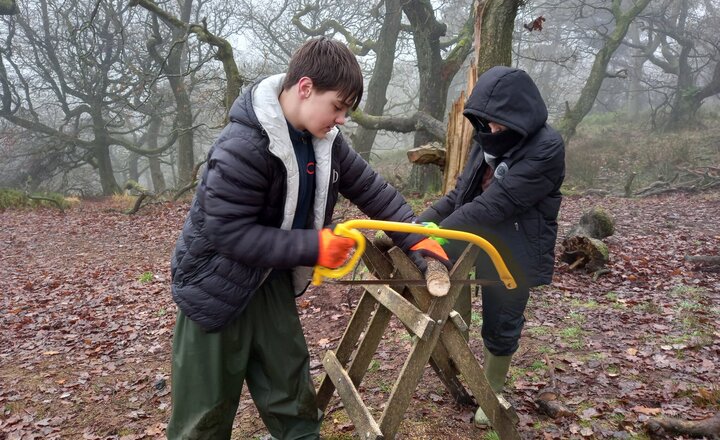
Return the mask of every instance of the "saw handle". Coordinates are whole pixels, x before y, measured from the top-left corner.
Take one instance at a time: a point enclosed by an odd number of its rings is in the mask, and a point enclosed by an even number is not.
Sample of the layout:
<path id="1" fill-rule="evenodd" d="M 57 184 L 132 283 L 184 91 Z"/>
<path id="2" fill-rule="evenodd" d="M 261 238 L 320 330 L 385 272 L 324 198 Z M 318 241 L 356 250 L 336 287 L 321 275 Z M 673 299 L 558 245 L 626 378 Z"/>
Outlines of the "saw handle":
<path id="1" fill-rule="evenodd" d="M 488 254 L 502 281 L 508 289 L 516 288 L 517 284 L 507 268 L 504 261 L 494 246 L 482 237 L 466 232 L 447 229 L 435 229 L 416 224 L 388 221 L 356 219 L 337 224 L 332 233 L 355 240 L 357 246 L 353 255 L 344 266 L 334 269 L 315 265 L 312 282 L 316 286 L 322 283 L 323 278 L 340 278 L 350 272 L 358 262 L 365 250 L 365 237 L 356 229 L 367 229 L 419 234 L 427 236 L 444 238 L 465 241 L 476 245 Z"/>
<path id="2" fill-rule="evenodd" d="M 359 230 L 348 228 L 343 222 L 335 226 L 333 233 L 336 235 L 352 239 L 356 244 L 356 248 L 354 253 L 350 258 L 345 265 L 334 269 L 318 265 L 315 265 L 312 280 L 312 284 L 317 286 L 322 283 L 323 278 L 332 278 L 337 279 L 343 277 L 355 267 L 364 252 L 366 244 L 364 235 Z"/>

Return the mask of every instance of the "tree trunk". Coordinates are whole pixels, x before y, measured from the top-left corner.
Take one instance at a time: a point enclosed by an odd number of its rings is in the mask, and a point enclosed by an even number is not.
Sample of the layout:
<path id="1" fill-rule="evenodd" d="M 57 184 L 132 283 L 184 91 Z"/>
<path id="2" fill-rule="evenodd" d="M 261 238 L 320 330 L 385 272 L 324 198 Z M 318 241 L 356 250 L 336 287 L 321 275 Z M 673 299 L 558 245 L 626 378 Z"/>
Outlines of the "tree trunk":
<path id="1" fill-rule="evenodd" d="M 397 41 L 401 25 L 402 13 L 402 8 L 400 0 L 385 0 L 385 6 L 386 10 L 382 27 L 380 31 L 376 53 L 376 61 L 368 87 L 364 109 L 364 113 L 377 116 L 382 116 L 387 101 L 386 93 L 392 75 Z M 357 131 L 352 137 L 353 148 L 366 160 L 370 160 L 370 155 L 377 131 L 360 126 Z"/>
<path id="2" fill-rule="evenodd" d="M 440 50 L 440 38 L 446 34 L 446 25 L 438 22 L 435 17 L 433 8 L 429 0 L 412 0 L 404 4 L 403 9 L 410 22 L 413 32 L 413 37 L 417 58 L 419 77 L 419 111 L 424 112 L 439 120 L 444 120 L 445 102 L 450 81 L 443 78 L 443 61 Z M 413 146 L 417 147 L 432 141 L 433 137 L 425 131 L 416 131 L 414 139 Z"/>
<path id="3" fill-rule="evenodd" d="M 515 20 L 518 8 L 523 2 L 516 0 L 507 1 L 501 0 L 488 0 L 484 6 L 481 21 L 481 28 L 480 43 L 477 61 L 477 75 L 479 76 L 490 68 L 497 65 L 511 66 L 512 60 L 512 40 Z"/>
<path id="4" fill-rule="evenodd" d="M 418 63 L 419 81 L 419 112 L 425 113 L 440 121 L 444 119 L 448 89 L 453 78 L 472 49 L 474 14 L 471 14 L 459 36 L 459 41 L 444 61 L 441 55 L 440 38 L 446 34 L 446 26 L 436 20 L 431 2 L 427 0 L 411 0 L 402 7 L 411 25 Z M 413 165 L 410 178 L 412 186 L 423 193 L 440 190 L 442 184 L 440 170 L 433 166 Z M 434 140 L 433 136 L 426 131 L 420 130 L 415 133 L 413 146 L 418 147 Z"/>
<path id="5" fill-rule="evenodd" d="M 692 70 L 689 61 L 690 56 L 694 43 L 685 37 L 685 33 L 688 11 L 688 0 L 682 0 L 677 4 L 679 8 L 676 33 L 680 36 L 680 51 L 677 58 L 678 64 L 678 75 L 671 113 L 664 127 L 669 130 L 676 130 L 685 126 L 693 120 L 698 107 L 695 96 L 699 90 L 695 85 Z"/>
<path id="6" fill-rule="evenodd" d="M 592 108 L 606 74 L 606 70 L 612 56 L 622 42 L 628 30 L 630 24 L 639 13 L 649 4 L 650 0 L 639 0 L 624 14 L 621 9 L 622 0 L 612 0 L 612 12 L 615 18 L 615 28 L 607 37 L 605 44 L 596 55 L 590 74 L 577 102 L 572 108 L 568 108 L 565 114 L 556 126 L 566 143 L 573 137 L 579 124 Z"/>
<path id="7" fill-rule="evenodd" d="M 158 156 L 149 156 L 148 158 L 154 194 L 159 194 L 166 190 L 166 184 L 161 168 L 160 160 Z M 147 142 L 148 148 L 152 150 L 157 148 L 159 133 L 161 127 L 162 119 L 156 115 L 152 115 L 148 130 L 148 140 Z"/>
<path id="8" fill-rule="evenodd" d="M 570 269 L 584 268 L 588 272 L 595 272 L 602 269 L 609 259 L 609 248 L 600 240 L 614 234 L 614 220 L 610 214 L 602 208 L 594 207 L 589 211 L 583 214 L 578 224 L 571 228 L 567 236 L 562 242 L 560 259 L 569 264 Z"/>
<path id="9" fill-rule="evenodd" d="M 462 92 L 453 105 L 450 112 L 447 132 L 445 161 L 442 190 L 443 194 L 446 194 L 454 188 L 456 184 L 457 178 L 462 171 L 467 160 L 472 143 L 472 137 L 474 130 L 471 123 L 464 117 L 463 112 L 465 101 L 476 83 L 477 75 L 476 67 L 472 65 L 468 72 L 467 85 L 466 91 Z"/>
<path id="10" fill-rule="evenodd" d="M 121 190 L 115 178 L 111 158 L 109 145 L 96 137 L 96 142 L 100 142 L 93 150 L 95 162 L 96 163 L 100 179 L 103 195 L 107 196 L 120 193 Z"/>
<path id="11" fill-rule="evenodd" d="M 192 124 L 193 118 L 190 98 L 185 84 L 183 72 L 183 62 L 186 56 L 186 43 L 181 41 L 185 39 L 185 29 L 175 29 L 173 33 L 173 47 L 168 57 L 167 64 L 168 79 L 176 101 L 177 121 L 177 129 L 180 130 L 177 149 L 178 157 L 177 165 L 178 171 L 178 186 L 183 186 L 190 183 L 192 170 L 194 165 L 193 136 Z M 192 0 L 185 0 L 181 5 L 181 20 L 186 23 L 189 21 L 192 5 Z"/>
<path id="12" fill-rule="evenodd" d="M 128 156 L 128 179 L 139 183 L 139 176 L 140 178 L 139 169 L 139 155 L 134 152 L 130 152 Z"/>
<path id="13" fill-rule="evenodd" d="M 630 82 L 627 99 L 627 112 L 629 117 L 636 117 L 641 111 L 643 107 L 642 101 L 643 97 L 642 84 L 642 80 L 644 72 L 643 68 L 646 58 L 643 56 L 642 51 L 636 50 L 633 59 L 633 69 L 630 75 Z M 639 46 L 642 44 L 640 37 L 640 30 L 638 24 L 632 23 L 629 28 L 630 38 L 633 44 Z"/>
<path id="14" fill-rule="evenodd" d="M 516 0 L 508 2 L 496 0 L 491 0 L 487 2 L 477 2 L 475 13 L 474 34 L 476 50 L 476 65 L 471 68 L 468 76 L 466 92 L 461 95 L 452 107 L 449 119 L 446 153 L 446 163 L 442 189 L 443 193 L 447 193 L 454 188 L 457 177 L 464 167 L 471 148 L 473 130 L 472 126 L 462 113 L 466 99 L 471 93 L 479 74 L 496 65 L 510 65 L 512 60 L 512 34 L 514 26 L 514 22 L 520 2 Z M 483 39 L 483 35 L 491 36 Z"/>

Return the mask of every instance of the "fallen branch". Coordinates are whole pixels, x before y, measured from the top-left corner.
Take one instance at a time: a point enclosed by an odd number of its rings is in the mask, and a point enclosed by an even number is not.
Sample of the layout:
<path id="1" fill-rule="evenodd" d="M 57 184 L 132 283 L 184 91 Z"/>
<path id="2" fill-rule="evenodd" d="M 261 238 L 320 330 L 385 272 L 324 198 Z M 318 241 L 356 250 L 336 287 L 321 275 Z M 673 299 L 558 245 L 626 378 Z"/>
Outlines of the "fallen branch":
<path id="1" fill-rule="evenodd" d="M 592 276 L 593 281 L 597 281 L 598 278 L 603 275 L 611 273 L 611 270 L 606 268 L 602 268 L 594 272 L 593 277 Z"/>
<path id="2" fill-rule="evenodd" d="M 34 196 L 27 194 L 26 197 L 30 200 L 43 201 L 47 201 L 53 203 L 64 215 L 64 209 L 58 200 L 57 200 L 50 198 L 39 196 Z"/>
<path id="3" fill-rule="evenodd" d="M 132 215 L 138 212 L 141 207 L 144 200 L 149 197 L 151 198 L 155 197 L 145 188 L 134 180 L 128 180 L 124 186 L 124 190 L 133 190 L 139 193 L 139 195 L 135 202 L 134 207 L 124 213 L 127 215 Z"/>
<path id="4" fill-rule="evenodd" d="M 720 256 L 699 255 L 693 256 L 689 255 L 685 255 L 684 259 L 689 262 L 713 265 L 720 265 Z"/>
<path id="5" fill-rule="evenodd" d="M 712 417 L 707 419 L 692 421 L 694 420 L 685 420 L 676 418 L 660 417 L 650 419 L 646 423 L 646 429 L 653 435 L 666 435 L 666 432 L 689 435 L 693 437 L 704 437 L 714 439 L 720 439 L 720 412 Z"/>
<path id="6" fill-rule="evenodd" d="M 549 385 L 538 392 L 535 401 L 540 411 L 553 419 L 569 416 L 573 414 L 566 406 L 559 401 L 560 393 L 557 387 L 554 372 L 554 366 L 546 353 L 545 360 L 547 367 Z"/>

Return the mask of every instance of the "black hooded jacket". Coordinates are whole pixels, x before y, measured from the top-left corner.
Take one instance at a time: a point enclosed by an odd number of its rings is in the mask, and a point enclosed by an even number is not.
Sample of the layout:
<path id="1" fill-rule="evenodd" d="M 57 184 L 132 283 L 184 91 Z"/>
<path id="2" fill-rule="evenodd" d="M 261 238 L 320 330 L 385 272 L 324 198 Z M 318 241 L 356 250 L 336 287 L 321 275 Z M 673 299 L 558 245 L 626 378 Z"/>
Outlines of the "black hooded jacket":
<path id="1" fill-rule="evenodd" d="M 171 265 L 173 298 L 185 315 L 208 331 L 217 331 L 241 314 L 257 289 L 272 269 L 293 269 L 295 292 L 300 293 L 308 286 L 310 269 L 318 261 L 318 230 L 331 223 L 332 214 L 339 193 L 350 200 L 371 218 L 403 222 L 414 220 L 413 211 L 398 192 L 371 169 L 367 163 L 351 149 L 335 127 L 324 139 L 314 138 L 316 187 L 312 210 L 313 229 L 291 229 L 298 195 L 298 167 L 285 119 L 278 101 L 284 75 L 275 75 L 260 82 L 237 99 L 230 110 L 230 122 L 224 129 L 208 154 L 208 164 L 177 242 Z M 424 237 L 418 235 L 389 233 L 404 251 Z"/>
<path id="2" fill-rule="evenodd" d="M 495 161 L 494 179 L 484 192 L 480 183 L 488 163 L 484 159 L 483 145 L 475 141 L 464 169 L 457 181 L 456 187 L 422 214 L 419 220 L 437 222 L 442 228 L 462 230 L 478 234 L 489 240 L 498 250 L 519 283 L 533 286 L 551 283 L 554 265 L 554 248 L 557 235 L 557 219 L 561 202 L 560 188 L 564 178 L 564 144 L 560 135 L 547 124 L 547 108 L 534 82 L 524 71 L 506 67 L 494 67 L 481 75 L 465 105 L 464 115 L 478 128 L 477 119 L 497 122 L 518 133 L 520 140 Z M 489 268 L 489 260 L 481 260 L 477 269 L 481 277 L 496 276 L 495 271 Z"/>

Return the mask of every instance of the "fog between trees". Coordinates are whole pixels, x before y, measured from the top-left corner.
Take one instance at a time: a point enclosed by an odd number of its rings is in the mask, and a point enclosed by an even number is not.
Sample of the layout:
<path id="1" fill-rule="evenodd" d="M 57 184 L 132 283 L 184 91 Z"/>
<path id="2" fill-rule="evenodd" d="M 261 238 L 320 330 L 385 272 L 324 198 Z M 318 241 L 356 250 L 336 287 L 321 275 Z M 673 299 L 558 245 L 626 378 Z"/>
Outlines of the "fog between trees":
<path id="1" fill-rule="evenodd" d="M 526 70 L 536 81 L 548 105 L 553 123 L 572 147 L 574 133 L 587 115 L 614 114 L 651 132 L 666 133 L 699 125 L 703 115 L 716 110 L 720 88 L 720 13 L 720 1 L 657 0 L 611 1 L 506 2 L 489 0 L 478 7 L 467 0 L 387 0 L 371 4 L 348 0 L 315 2 L 242 0 L 177 1 L 39 0 L 0 7 L 0 67 L 0 186 L 32 191 L 43 190 L 86 195 L 118 193 L 130 179 L 156 193 L 187 185 L 225 121 L 228 103 L 260 77 L 284 71 L 291 53 L 310 36 L 327 35 L 345 41 L 357 55 L 366 77 L 366 93 L 360 110 L 343 130 L 363 156 L 372 160 L 391 151 L 403 151 L 430 141 L 442 141 L 449 105 L 464 88 L 467 68 L 472 62 L 482 70 L 491 64 L 509 64 Z M 524 27 L 542 16 L 542 30 Z M 474 47 L 480 9 L 480 47 Z"/>

